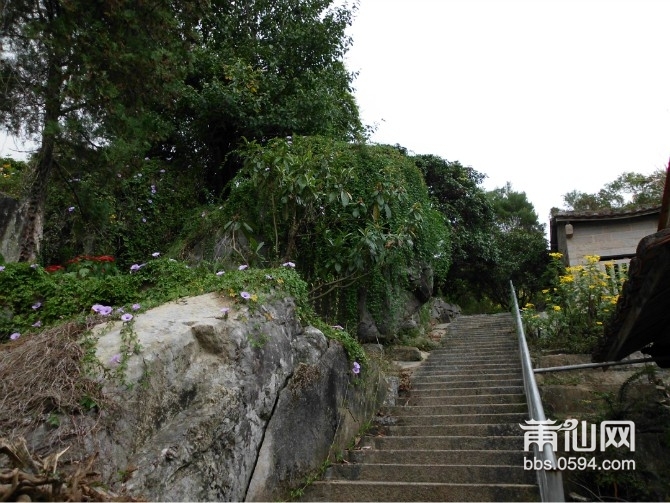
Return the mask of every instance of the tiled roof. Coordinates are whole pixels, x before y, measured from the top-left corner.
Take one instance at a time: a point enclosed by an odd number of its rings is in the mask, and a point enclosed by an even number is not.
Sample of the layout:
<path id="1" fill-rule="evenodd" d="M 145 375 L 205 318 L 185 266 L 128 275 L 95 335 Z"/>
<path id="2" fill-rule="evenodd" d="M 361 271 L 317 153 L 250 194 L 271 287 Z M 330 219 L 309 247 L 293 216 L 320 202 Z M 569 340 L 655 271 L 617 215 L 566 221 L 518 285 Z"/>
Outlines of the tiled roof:
<path id="1" fill-rule="evenodd" d="M 633 217 L 660 213 L 661 205 L 643 205 L 632 209 L 624 209 L 620 208 L 612 209 L 610 208 L 598 210 L 570 211 L 561 211 L 552 215 L 552 220 L 562 221 L 571 220 L 591 220 L 628 218 Z"/>

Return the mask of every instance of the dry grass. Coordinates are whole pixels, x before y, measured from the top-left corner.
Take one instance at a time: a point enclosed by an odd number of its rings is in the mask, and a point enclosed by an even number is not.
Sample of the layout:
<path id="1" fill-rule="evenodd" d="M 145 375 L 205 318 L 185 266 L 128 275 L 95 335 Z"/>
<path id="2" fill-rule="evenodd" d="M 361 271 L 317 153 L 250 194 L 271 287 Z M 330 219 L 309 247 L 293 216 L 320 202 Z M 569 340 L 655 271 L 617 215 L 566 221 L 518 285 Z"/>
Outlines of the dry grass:
<path id="1" fill-rule="evenodd" d="M 25 439 L 19 437 L 11 441 L 0 437 L 0 455 L 5 454 L 13 467 L 0 470 L 0 501 L 95 501 L 99 502 L 120 501 L 141 501 L 124 494 L 119 494 L 103 489 L 100 479 L 100 474 L 93 468 L 97 458 L 97 453 L 78 463 L 72 464 L 65 470 L 59 466 L 59 460 L 68 448 L 41 458 L 28 450 Z"/>
<path id="2" fill-rule="evenodd" d="M 67 414 L 78 414 L 87 408 L 82 403 L 82 399 L 87 398 L 88 403 L 102 403 L 103 398 L 100 385 L 84 373 L 83 367 L 85 350 L 80 341 L 83 334 L 99 321 L 92 316 L 85 321 L 72 321 L 27 337 L 0 346 L 0 431 L 4 435 L 26 430 L 45 420 L 50 413 Z"/>

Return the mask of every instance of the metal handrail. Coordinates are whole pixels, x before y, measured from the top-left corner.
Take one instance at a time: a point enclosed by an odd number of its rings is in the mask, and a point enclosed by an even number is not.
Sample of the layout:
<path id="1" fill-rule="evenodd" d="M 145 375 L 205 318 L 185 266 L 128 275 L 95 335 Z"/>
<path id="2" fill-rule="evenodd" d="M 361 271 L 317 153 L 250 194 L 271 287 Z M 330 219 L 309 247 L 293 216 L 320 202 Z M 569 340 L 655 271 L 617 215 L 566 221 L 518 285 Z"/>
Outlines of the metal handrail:
<path id="1" fill-rule="evenodd" d="M 529 412 L 530 420 L 546 421 L 539 390 L 535 378 L 521 318 L 516 293 L 512 281 L 510 281 L 511 296 L 513 303 L 513 312 L 516 322 L 522 367 L 524 386 Z M 555 454 L 549 443 L 543 443 L 542 449 L 534 442 L 533 446 L 535 459 L 542 460 L 542 468 L 537 470 L 537 478 L 542 501 L 564 502 L 565 498 L 561 472 L 558 468 Z M 545 466 L 553 467 L 547 470 Z"/>

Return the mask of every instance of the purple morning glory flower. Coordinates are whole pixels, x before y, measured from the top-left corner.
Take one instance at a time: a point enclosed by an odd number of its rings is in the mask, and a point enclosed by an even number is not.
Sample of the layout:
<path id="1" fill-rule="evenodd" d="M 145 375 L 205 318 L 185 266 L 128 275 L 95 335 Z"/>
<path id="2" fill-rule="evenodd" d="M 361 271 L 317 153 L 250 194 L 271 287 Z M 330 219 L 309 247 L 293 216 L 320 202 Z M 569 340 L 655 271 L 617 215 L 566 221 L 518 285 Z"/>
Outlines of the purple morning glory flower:
<path id="1" fill-rule="evenodd" d="M 11 339 L 9 340 L 16 340 L 22 335 L 18 332 L 14 332 L 16 333 L 12 333 L 9 338 Z"/>
<path id="2" fill-rule="evenodd" d="M 34 263 L 35 264 L 31 264 L 30 267 L 34 269 L 36 269 L 38 266 L 38 264 Z"/>
<path id="3" fill-rule="evenodd" d="M 42 305 L 42 303 L 40 302 L 36 302 L 36 303 L 32 305 L 32 309 L 36 310 L 40 308 Z"/>
<path id="4" fill-rule="evenodd" d="M 0 266 L 0 272 L 4 271 L 6 267 L 7 266 Z"/>
<path id="5" fill-rule="evenodd" d="M 110 360 L 110 364 L 113 365 L 117 365 L 121 363 L 121 355 L 119 354 L 115 354 Z"/>
<path id="6" fill-rule="evenodd" d="M 151 185 L 151 192 L 152 194 L 156 194 L 157 190 L 156 192 L 156 188 L 155 185 Z"/>
<path id="7" fill-rule="evenodd" d="M 141 309 L 141 305 L 137 303 L 136 303 L 132 305 L 132 310 L 136 311 L 140 309 Z"/>
<path id="8" fill-rule="evenodd" d="M 101 309 L 105 306 L 103 306 L 100 304 L 94 304 L 91 308 L 91 310 L 97 313 L 100 313 Z"/>
<path id="9" fill-rule="evenodd" d="M 356 375 L 358 375 L 360 373 L 361 367 L 359 363 L 358 362 L 354 362 L 352 372 Z"/>
<path id="10" fill-rule="evenodd" d="M 154 252 L 153 254 L 152 252 L 152 257 L 157 258 L 160 256 L 160 252 Z"/>
<path id="11" fill-rule="evenodd" d="M 246 300 L 250 299 L 252 295 L 245 291 L 244 291 L 240 293 L 240 296 Z"/>
<path id="12" fill-rule="evenodd" d="M 282 266 L 286 267 L 295 268 L 295 263 L 288 261 L 290 262 L 283 263 Z"/>
<path id="13" fill-rule="evenodd" d="M 98 312 L 99 314 L 103 316 L 107 316 L 112 313 L 113 309 L 111 306 L 102 306 Z"/>
<path id="14" fill-rule="evenodd" d="M 135 272 L 139 270 L 141 267 L 141 266 L 137 264 L 133 264 L 130 268 L 130 269 L 131 272 Z"/>
<path id="15" fill-rule="evenodd" d="M 231 308 L 225 307 L 221 309 L 221 312 L 225 315 L 227 315 L 230 309 Z"/>
<path id="16" fill-rule="evenodd" d="M 166 170 L 164 169 L 159 170 L 160 173 L 165 173 Z"/>
<path id="17" fill-rule="evenodd" d="M 336 330 L 344 330 L 344 328 L 342 326 L 338 325 L 334 325 L 330 327 Z"/>
<path id="18" fill-rule="evenodd" d="M 147 222 L 146 218 L 142 218 L 142 222 L 145 223 Z"/>
<path id="19" fill-rule="evenodd" d="M 123 322 L 127 322 L 133 319 L 133 315 L 128 313 L 121 315 L 121 319 Z"/>
<path id="20" fill-rule="evenodd" d="M 42 323 L 41 324 L 41 320 L 36 321 L 34 324 L 32 324 L 33 327 L 37 327 L 37 328 L 41 327 Z"/>
<path id="21" fill-rule="evenodd" d="M 243 270 L 247 269 L 248 267 L 249 266 L 245 264 L 238 266 L 238 270 L 242 271 Z"/>
<path id="22" fill-rule="evenodd" d="M 72 206 L 68 208 L 68 212 L 70 213 L 74 212 L 75 208 L 76 207 Z"/>
<path id="23" fill-rule="evenodd" d="M 225 274 L 225 271 L 221 270 L 223 271 L 219 271 L 215 274 L 218 276 L 223 276 L 221 275 Z"/>

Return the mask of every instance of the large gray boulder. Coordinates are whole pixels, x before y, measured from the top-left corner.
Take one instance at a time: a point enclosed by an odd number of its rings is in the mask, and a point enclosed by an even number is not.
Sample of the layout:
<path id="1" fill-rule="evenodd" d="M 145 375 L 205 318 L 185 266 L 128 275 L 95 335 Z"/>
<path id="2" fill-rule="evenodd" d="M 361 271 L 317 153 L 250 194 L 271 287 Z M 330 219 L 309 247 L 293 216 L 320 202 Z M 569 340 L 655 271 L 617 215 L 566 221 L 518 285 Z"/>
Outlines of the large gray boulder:
<path id="1" fill-rule="evenodd" d="M 84 443 L 69 450 L 62 460 L 77 460 L 97 451 L 102 462 L 97 467 L 110 490 L 154 501 L 264 501 L 285 498 L 287 489 L 298 486 L 307 474 L 319 468 L 332 449 L 342 449 L 384 400 L 386 385 L 373 371 L 364 368 L 362 386 L 352 386 L 351 366 L 341 345 L 327 339 L 317 328 L 300 326 L 292 299 L 284 299 L 262 305 L 239 306 L 213 293 L 166 304 L 134 317 L 132 328 L 141 350 L 128 358 L 123 384 L 101 377 L 107 395 L 113 401 L 84 438 Z M 96 329 L 96 358 L 111 370 L 124 338 L 132 337 L 129 327 L 117 322 Z M 29 439 L 34 450 L 58 437 L 59 432 L 41 432 Z M 221 315 L 223 306 L 231 309 L 227 316 Z M 59 429 L 73 426 L 64 421 Z"/>

